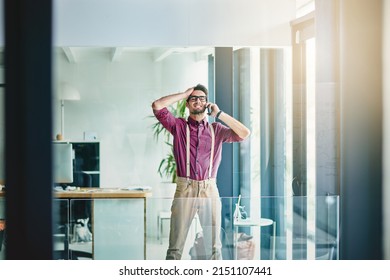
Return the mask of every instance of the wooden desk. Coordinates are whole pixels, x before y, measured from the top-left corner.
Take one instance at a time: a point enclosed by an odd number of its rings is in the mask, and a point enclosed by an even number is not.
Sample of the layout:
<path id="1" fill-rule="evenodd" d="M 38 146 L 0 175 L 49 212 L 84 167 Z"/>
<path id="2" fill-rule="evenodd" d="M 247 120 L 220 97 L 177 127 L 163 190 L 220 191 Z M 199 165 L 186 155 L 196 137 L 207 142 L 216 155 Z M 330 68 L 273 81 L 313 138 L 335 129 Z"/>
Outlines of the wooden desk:
<path id="1" fill-rule="evenodd" d="M 146 259 L 146 198 L 152 195 L 152 191 L 129 190 L 118 188 L 78 188 L 77 190 L 61 191 L 53 190 L 53 199 L 58 200 L 68 200 L 70 205 L 78 201 L 91 200 L 92 204 L 92 210 L 93 242 L 93 258 L 106 260 L 137 259 Z M 5 196 L 4 191 L 0 191 L 0 198 Z"/>
<path id="2" fill-rule="evenodd" d="M 92 250 L 94 259 L 112 260 L 131 259 L 146 259 L 146 198 L 152 195 L 151 191 L 130 190 L 118 188 L 80 188 L 80 189 L 68 191 L 54 191 L 54 197 L 61 199 L 69 199 L 70 205 L 82 201 L 91 200 L 92 210 L 91 217 L 91 221 L 93 228 L 93 243 Z"/>
<path id="3" fill-rule="evenodd" d="M 128 190 L 120 188 L 80 188 L 76 190 L 66 191 L 53 191 L 54 195 L 52 196 L 55 198 L 65 198 L 69 199 L 76 198 L 85 199 L 106 198 L 146 198 L 151 196 L 153 192 L 149 191 L 133 190 Z M 5 191 L 1 190 L 0 193 L 0 197 L 5 197 Z"/>
<path id="4" fill-rule="evenodd" d="M 133 190 L 129 190 L 118 188 L 81 188 L 76 190 L 62 191 L 54 191 L 54 198 L 81 199 L 94 199 L 101 198 L 105 199 L 112 198 L 146 198 L 151 196 L 153 192 L 149 191 Z"/>

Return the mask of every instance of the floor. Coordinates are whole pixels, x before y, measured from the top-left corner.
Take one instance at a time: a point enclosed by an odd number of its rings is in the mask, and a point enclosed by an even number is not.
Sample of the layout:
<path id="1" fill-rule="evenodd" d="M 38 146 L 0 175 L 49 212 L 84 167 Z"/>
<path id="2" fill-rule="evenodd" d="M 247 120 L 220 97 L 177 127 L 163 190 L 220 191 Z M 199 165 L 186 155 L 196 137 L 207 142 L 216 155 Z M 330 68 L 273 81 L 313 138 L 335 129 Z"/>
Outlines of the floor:
<path id="1" fill-rule="evenodd" d="M 146 259 L 149 260 L 165 260 L 166 252 L 168 248 L 168 235 L 169 234 L 165 233 L 162 238 L 162 245 L 160 240 L 159 239 L 158 241 L 156 237 L 151 237 L 147 238 L 146 253 Z M 183 252 L 182 260 L 190 260 L 191 258 L 192 257 L 188 254 L 194 242 L 195 238 L 196 235 L 195 230 L 190 229 L 185 246 Z"/>

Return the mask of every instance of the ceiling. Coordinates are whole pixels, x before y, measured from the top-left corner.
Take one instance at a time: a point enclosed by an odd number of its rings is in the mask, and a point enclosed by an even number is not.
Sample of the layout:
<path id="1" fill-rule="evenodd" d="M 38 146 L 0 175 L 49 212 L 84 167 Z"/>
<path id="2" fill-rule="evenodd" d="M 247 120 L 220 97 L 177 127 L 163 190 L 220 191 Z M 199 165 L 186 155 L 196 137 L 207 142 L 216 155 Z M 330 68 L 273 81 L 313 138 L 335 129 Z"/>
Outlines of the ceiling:
<path id="1" fill-rule="evenodd" d="M 59 51 L 65 55 L 69 63 L 76 63 L 87 56 L 98 55 L 103 55 L 113 61 L 122 61 L 129 53 L 140 52 L 149 53 L 155 62 L 161 61 L 174 54 L 187 53 L 192 53 L 199 59 L 213 53 L 213 48 L 209 47 L 137 47 L 74 47 L 68 46 L 66 47 L 58 47 Z M 296 16 L 299 17 L 314 10 L 315 0 L 295 0 Z"/>
<path id="2" fill-rule="evenodd" d="M 136 52 L 141 53 L 146 53 L 150 54 L 155 62 L 161 61 L 170 56 L 174 54 L 189 53 L 193 53 L 197 59 L 201 59 L 214 52 L 214 48 L 210 47 L 142 47 L 61 47 L 57 50 L 65 55 L 69 63 L 76 63 L 82 58 L 86 56 L 97 55 L 101 55 L 108 56 L 112 62 L 121 61 L 127 54 Z"/>

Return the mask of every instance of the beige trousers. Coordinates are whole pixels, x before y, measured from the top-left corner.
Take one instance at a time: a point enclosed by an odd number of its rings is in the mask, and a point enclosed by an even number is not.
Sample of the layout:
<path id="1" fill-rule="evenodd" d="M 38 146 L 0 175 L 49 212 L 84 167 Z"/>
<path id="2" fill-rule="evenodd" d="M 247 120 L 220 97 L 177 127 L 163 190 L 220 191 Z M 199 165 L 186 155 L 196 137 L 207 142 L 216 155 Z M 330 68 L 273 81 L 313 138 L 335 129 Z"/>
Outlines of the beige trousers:
<path id="1" fill-rule="evenodd" d="M 206 259 L 222 259 L 220 234 L 221 228 L 221 203 L 215 179 L 213 178 L 202 181 L 191 180 L 186 178 L 179 177 L 177 180 L 177 186 L 171 208 L 171 216 L 169 242 L 169 247 L 167 251 L 166 260 L 177 260 L 181 259 L 188 232 L 195 214 L 197 213 L 202 227 L 205 246 Z"/>

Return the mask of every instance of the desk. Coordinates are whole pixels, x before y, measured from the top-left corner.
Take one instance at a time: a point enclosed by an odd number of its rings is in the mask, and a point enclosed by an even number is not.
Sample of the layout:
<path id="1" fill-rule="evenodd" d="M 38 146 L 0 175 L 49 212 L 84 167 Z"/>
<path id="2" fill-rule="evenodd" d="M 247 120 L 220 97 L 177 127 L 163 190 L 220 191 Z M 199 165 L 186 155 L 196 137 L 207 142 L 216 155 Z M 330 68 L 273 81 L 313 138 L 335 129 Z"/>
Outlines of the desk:
<path id="1" fill-rule="evenodd" d="M 270 219 L 262 218 L 259 219 L 261 220 L 252 220 L 250 218 L 246 219 L 242 219 L 234 222 L 235 235 L 234 240 L 235 248 L 237 248 L 236 243 L 237 245 L 238 232 L 238 228 L 241 227 L 248 227 L 259 226 L 257 227 L 273 226 L 273 230 L 272 249 L 272 259 L 275 259 L 275 255 L 276 229 L 276 222 Z M 237 256 L 237 253 L 235 249 L 236 254 L 234 255 Z"/>
<path id="2" fill-rule="evenodd" d="M 152 191 L 132 190 L 128 190 L 120 188 L 79 188 L 75 190 L 63 191 L 53 191 L 53 198 L 65 198 L 69 199 L 76 198 L 84 199 L 107 198 L 146 198 L 152 195 Z M 0 198 L 5 197 L 5 191 L 0 189 Z"/>
<path id="3" fill-rule="evenodd" d="M 70 199 L 71 204 L 81 200 L 91 200 L 92 204 L 92 211 L 91 216 L 93 228 L 93 259 L 114 260 L 132 260 L 146 259 L 146 198 L 153 194 L 149 191 L 128 190 L 117 188 L 83 188 L 73 191 L 55 191 L 55 197 L 61 199 Z"/>
<path id="4" fill-rule="evenodd" d="M 68 200 L 72 203 L 80 200 L 91 200 L 92 204 L 92 210 L 93 242 L 93 258 L 106 260 L 137 259 L 146 259 L 146 198 L 153 194 L 149 191 L 127 190 L 119 188 L 80 188 L 80 189 L 69 191 L 53 191 L 53 199 Z M 0 190 L 0 197 L 4 197 L 4 192 Z"/>

